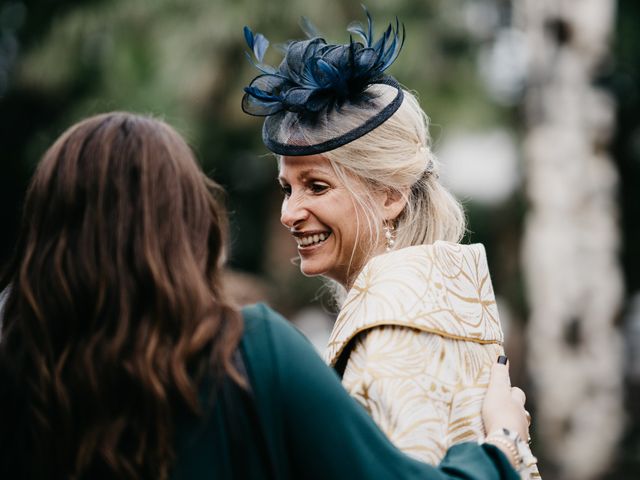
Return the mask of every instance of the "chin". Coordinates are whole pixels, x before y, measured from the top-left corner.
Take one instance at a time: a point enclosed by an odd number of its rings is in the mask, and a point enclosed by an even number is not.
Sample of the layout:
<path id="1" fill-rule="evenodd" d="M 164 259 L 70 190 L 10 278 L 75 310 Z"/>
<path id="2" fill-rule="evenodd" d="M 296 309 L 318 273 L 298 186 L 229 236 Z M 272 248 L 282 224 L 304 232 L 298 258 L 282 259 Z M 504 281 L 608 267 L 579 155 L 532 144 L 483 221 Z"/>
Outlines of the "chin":
<path id="1" fill-rule="evenodd" d="M 346 288 L 344 279 L 342 277 L 338 277 L 335 272 L 326 267 L 327 266 L 322 267 L 318 265 L 308 265 L 300 264 L 300 270 L 303 275 L 307 277 L 311 277 L 322 276 L 326 278 L 334 281 Z"/>
<path id="2" fill-rule="evenodd" d="M 303 275 L 308 277 L 312 277 L 324 275 L 326 273 L 326 269 L 320 268 L 317 266 L 306 264 L 304 262 L 300 264 L 300 270 Z"/>

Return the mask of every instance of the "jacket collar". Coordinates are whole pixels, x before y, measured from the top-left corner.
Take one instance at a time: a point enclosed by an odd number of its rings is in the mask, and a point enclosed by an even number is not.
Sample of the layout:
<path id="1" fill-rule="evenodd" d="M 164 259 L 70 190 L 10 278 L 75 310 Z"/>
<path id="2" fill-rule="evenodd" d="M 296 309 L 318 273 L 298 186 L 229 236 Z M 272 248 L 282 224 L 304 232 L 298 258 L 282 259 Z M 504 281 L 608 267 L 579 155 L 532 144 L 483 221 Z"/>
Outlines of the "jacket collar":
<path id="1" fill-rule="evenodd" d="M 374 257 L 367 263 L 356 279 L 346 298 L 332 331 L 325 354 L 325 360 L 333 366 L 350 342 L 360 333 L 378 326 L 397 325 L 435 334 L 448 338 L 479 343 L 503 343 L 503 336 L 484 248 L 481 244 L 465 245 L 439 241 L 433 244 L 408 247 Z"/>

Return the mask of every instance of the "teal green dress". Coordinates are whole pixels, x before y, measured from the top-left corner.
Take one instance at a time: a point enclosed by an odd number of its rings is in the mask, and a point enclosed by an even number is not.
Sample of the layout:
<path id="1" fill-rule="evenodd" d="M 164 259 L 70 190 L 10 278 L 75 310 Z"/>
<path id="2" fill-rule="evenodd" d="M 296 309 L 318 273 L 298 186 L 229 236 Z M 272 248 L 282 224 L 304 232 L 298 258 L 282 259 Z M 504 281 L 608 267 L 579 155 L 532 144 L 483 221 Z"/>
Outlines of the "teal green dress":
<path id="1" fill-rule="evenodd" d="M 423 464 L 403 454 L 390 443 L 361 406 L 346 393 L 335 373 L 326 366 L 307 339 L 279 315 L 263 305 L 257 305 L 243 310 L 245 329 L 239 350 L 242 359 L 237 363 L 245 370 L 251 386 L 248 392 L 227 381 L 215 392 L 203 387 L 202 402 L 207 407 L 201 417 L 185 413 L 177 417 L 176 460 L 172 475 L 172 480 L 219 479 L 371 479 L 424 479 L 433 480 L 456 479 L 520 479 L 502 452 L 493 446 L 467 443 L 452 447 L 438 467 Z"/>

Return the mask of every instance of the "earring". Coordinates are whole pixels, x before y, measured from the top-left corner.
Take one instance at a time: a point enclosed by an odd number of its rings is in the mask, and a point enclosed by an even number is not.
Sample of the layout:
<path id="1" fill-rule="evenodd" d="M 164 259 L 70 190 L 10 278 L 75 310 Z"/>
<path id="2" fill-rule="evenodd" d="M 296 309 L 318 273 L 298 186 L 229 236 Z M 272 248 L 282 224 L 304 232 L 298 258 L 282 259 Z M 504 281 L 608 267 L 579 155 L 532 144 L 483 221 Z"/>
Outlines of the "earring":
<path id="1" fill-rule="evenodd" d="M 385 224 L 383 227 L 386 243 L 386 252 L 390 252 L 393 248 L 395 244 L 395 227 L 391 224 Z"/>

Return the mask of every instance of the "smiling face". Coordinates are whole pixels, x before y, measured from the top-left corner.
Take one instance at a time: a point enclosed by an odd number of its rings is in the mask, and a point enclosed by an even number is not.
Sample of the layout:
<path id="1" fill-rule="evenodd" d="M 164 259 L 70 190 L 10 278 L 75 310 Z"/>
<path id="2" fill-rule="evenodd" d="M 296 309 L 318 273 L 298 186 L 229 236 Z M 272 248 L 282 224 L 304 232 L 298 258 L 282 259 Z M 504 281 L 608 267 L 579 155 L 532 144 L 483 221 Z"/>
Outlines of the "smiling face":
<path id="1" fill-rule="evenodd" d="M 281 213 L 281 223 L 288 228 L 296 240 L 301 261 L 300 267 L 303 274 L 308 276 L 323 275 L 335 280 L 347 288 L 366 261 L 369 256 L 380 248 L 372 248 L 366 214 L 354 196 L 338 176 L 327 159 L 319 155 L 296 157 L 282 157 L 280 164 L 279 179 L 284 195 Z M 358 188 L 358 181 L 353 181 L 353 188 Z"/>

